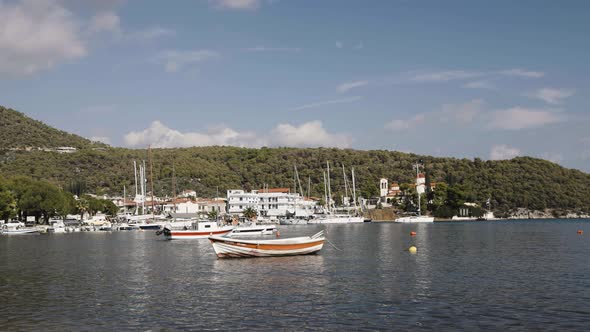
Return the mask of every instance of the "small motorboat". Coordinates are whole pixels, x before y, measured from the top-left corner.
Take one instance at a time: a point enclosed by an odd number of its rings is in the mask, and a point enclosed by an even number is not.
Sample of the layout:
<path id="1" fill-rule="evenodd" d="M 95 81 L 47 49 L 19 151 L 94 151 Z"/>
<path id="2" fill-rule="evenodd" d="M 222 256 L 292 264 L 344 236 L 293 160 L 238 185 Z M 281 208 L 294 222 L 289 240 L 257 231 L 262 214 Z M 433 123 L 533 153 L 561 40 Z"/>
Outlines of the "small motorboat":
<path id="1" fill-rule="evenodd" d="M 260 240 L 252 240 L 238 239 L 219 236 L 210 236 L 209 239 L 219 259 L 220 258 L 253 257 L 263 257 L 286 256 L 313 254 L 321 250 L 326 239 L 325 239 L 323 230 L 311 236 L 297 237 L 280 239 Z"/>
<path id="2" fill-rule="evenodd" d="M 19 222 L 17 223 L 9 223 L 1 225 L 0 232 L 0 234 L 7 235 L 30 235 L 39 234 L 39 230 L 35 228 L 33 228 L 25 227 L 24 223 Z"/>
<path id="3" fill-rule="evenodd" d="M 225 236 L 231 237 L 234 236 L 253 236 L 268 235 L 272 235 L 277 232 L 277 228 L 276 224 L 260 224 L 253 223 L 249 224 L 241 224 L 236 227 L 229 233 Z"/>
<path id="4" fill-rule="evenodd" d="M 234 228 L 234 226 L 220 225 L 214 221 L 198 221 L 189 226 L 184 226 L 179 229 L 170 224 L 166 224 L 161 231 L 157 231 L 156 235 L 164 234 L 165 238 L 169 240 L 186 239 L 205 239 L 211 236 L 221 236 L 230 233 Z"/>

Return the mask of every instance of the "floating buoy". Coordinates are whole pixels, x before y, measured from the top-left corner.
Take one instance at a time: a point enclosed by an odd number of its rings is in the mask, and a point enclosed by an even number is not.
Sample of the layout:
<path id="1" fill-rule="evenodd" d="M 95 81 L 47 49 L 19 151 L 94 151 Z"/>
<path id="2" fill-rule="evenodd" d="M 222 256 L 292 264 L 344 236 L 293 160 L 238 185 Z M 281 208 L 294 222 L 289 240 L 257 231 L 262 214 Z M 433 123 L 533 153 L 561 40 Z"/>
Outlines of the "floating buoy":
<path id="1" fill-rule="evenodd" d="M 577 234 L 582 235 L 583 234 L 583 230 L 577 230 Z"/>
<path id="2" fill-rule="evenodd" d="M 411 231 L 410 234 L 410 236 L 416 236 L 417 233 L 415 231 Z"/>
<path id="3" fill-rule="evenodd" d="M 414 246 L 412 246 L 408 248 L 408 251 L 411 253 L 415 253 L 417 252 L 417 248 Z"/>

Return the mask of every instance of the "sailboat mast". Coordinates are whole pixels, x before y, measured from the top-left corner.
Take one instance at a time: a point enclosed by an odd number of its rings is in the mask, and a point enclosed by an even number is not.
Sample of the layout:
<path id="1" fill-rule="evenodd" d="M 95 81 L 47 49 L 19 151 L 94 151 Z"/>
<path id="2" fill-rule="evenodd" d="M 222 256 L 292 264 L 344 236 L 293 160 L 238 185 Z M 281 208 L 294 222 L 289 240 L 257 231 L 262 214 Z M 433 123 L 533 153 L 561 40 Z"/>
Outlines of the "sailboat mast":
<path id="1" fill-rule="evenodd" d="M 172 176 L 172 181 L 173 199 L 173 203 L 174 211 L 176 214 L 176 198 L 177 200 L 176 193 L 176 186 L 175 169 L 174 165 L 173 163 Z"/>
<path id="2" fill-rule="evenodd" d="M 352 191 L 353 199 L 355 210 L 357 209 L 356 189 L 355 181 L 355 177 L 354 168 L 351 168 L 352 178 Z"/>
<path id="3" fill-rule="evenodd" d="M 328 209 L 331 213 L 332 209 L 332 201 L 331 189 L 330 178 L 330 174 L 329 161 L 327 161 L 327 177 L 328 195 L 328 200 L 329 200 L 328 205 Z"/>
<path id="4" fill-rule="evenodd" d="M 421 216 L 421 194 L 419 188 L 418 190 L 419 169 L 419 165 L 417 161 L 416 166 L 416 190 L 418 194 L 418 208 L 417 213 L 418 211 L 418 216 Z"/>
<path id="5" fill-rule="evenodd" d="M 151 192 L 151 198 L 152 216 L 152 220 L 154 219 L 154 215 L 155 211 L 154 210 L 154 192 L 153 173 L 153 165 L 151 151 L 151 146 L 149 146 L 148 151 L 148 159 L 150 168 L 150 172 Z"/>
<path id="6" fill-rule="evenodd" d="M 323 174 L 324 184 L 324 190 L 325 206 L 327 210 L 328 208 L 328 204 L 327 187 L 326 173 L 324 170 Z"/>
<path id="7" fill-rule="evenodd" d="M 124 184 L 123 200 L 124 210 L 124 214 L 127 215 L 127 209 L 125 199 L 126 201 L 126 188 Z"/>
<path id="8" fill-rule="evenodd" d="M 138 186 L 137 169 L 137 164 L 135 160 L 133 162 L 134 166 L 134 170 L 135 188 L 135 195 L 137 198 L 138 192 Z"/>

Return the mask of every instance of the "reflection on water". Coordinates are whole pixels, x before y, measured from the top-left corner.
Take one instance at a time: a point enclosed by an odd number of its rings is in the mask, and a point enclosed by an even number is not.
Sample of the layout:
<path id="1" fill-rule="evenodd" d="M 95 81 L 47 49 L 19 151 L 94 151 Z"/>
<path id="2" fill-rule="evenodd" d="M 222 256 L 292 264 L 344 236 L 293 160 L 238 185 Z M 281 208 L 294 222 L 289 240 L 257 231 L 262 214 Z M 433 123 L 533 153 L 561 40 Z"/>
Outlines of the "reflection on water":
<path id="1" fill-rule="evenodd" d="M 318 255 L 253 259 L 217 259 L 208 241 L 163 241 L 150 232 L 90 233 L 42 235 L 31 237 L 0 237 L 0 330 L 147 330 L 171 329 L 192 330 L 214 329 L 271 330 L 338 330 L 413 329 L 417 327 L 432 329 L 533 329 L 572 330 L 585 328 L 590 310 L 590 244 L 587 236 L 576 235 L 576 230 L 590 225 L 587 221 L 547 221 L 541 222 L 442 223 L 413 225 L 384 223 L 325 226 L 329 242 Z M 305 226 L 286 226 L 280 229 L 282 237 L 312 234 L 325 227 L 321 225 Z M 411 244 L 419 249 L 414 255 L 406 251 Z M 414 238 L 409 235 L 412 230 L 418 233 Z"/>

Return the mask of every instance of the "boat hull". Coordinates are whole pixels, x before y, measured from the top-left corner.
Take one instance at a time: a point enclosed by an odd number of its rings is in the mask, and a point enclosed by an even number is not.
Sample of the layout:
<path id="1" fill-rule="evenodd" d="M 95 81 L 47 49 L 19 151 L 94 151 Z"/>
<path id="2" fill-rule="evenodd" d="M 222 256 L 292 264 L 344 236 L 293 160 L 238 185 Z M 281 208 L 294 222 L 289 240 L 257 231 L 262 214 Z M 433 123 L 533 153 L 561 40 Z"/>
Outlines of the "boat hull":
<path id="1" fill-rule="evenodd" d="M 164 228 L 163 233 L 166 239 L 171 240 L 182 240 L 201 239 L 205 239 L 211 236 L 221 236 L 229 233 L 233 230 L 233 226 L 228 228 L 223 228 L 218 230 L 212 231 L 183 230 L 169 230 L 168 228 Z"/>
<path id="2" fill-rule="evenodd" d="M 405 217 L 399 218 L 395 220 L 394 221 L 398 223 L 430 223 L 434 222 L 434 217 L 421 216 L 417 217 L 413 216 L 411 217 Z"/>
<path id="3" fill-rule="evenodd" d="M 289 256 L 314 254 L 322 249 L 325 241 L 325 237 L 305 237 L 289 239 L 275 240 L 238 240 L 229 238 L 215 237 L 208 237 L 218 258 L 237 258 L 260 257 L 266 257 Z"/>
<path id="4" fill-rule="evenodd" d="M 362 217 L 326 217 L 328 218 L 313 219 L 309 220 L 307 224 L 339 224 L 360 223 L 364 223 L 364 218 Z"/>
<path id="5" fill-rule="evenodd" d="M 277 226 L 273 224 L 271 225 L 261 225 L 249 226 L 243 227 L 239 226 L 233 229 L 227 236 L 231 237 L 232 236 L 251 236 L 270 235 L 274 234 L 277 230 Z"/>
<path id="6" fill-rule="evenodd" d="M 16 230 L 5 230 L 0 232 L 0 234 L 7 235 L 34 235 L 39 234 L 39 231 L 35 229 L 18 229 Z"/>

